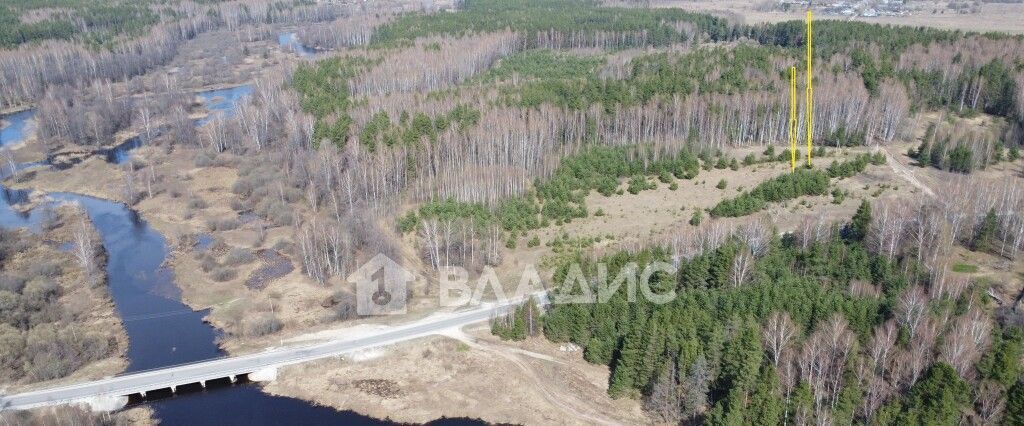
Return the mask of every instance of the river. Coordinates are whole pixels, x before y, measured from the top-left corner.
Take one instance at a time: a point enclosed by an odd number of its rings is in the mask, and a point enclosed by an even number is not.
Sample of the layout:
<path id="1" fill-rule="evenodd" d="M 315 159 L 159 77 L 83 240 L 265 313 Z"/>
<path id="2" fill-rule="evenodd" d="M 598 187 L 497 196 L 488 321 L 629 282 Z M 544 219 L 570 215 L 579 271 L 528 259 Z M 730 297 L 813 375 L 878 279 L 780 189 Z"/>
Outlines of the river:
<path id="1" fill-rule="evenodd" d="M 129 337 L 127 373 L 225 356 L 216 343 L 218 331 L 202 320 L 207 311 L 195 311 L 183 304 L 171 270 L 163 266 L 168 254 L 166 238 L 148 225 L 134 210 L 121 203 L 72 193 L 49 193 L 52 202 L 76 202 L 86 210 L 101 237 L 108 256 L 106 270 L 110 292 Z M 239 384 L 222 383 L 203 389 L 195 386 L 173 395 L 166 393 L 134 404 L 146 404 L 153 408 L 155 418 L 164 424 L 215 425 L 325 424 L 368 425 L 389 425 L 394 423 L 375 419 L 349 411 L 339 411 L 292 398 L 272 396 L 263 392 L 255 385 L 244 381 Z M 28 191 L 8 189 L 0 185 L 0 227 L 38 229 L 46 209 L 37 207 L 26 213 L 17 212 L 12 206 L 27 201 Z M 251 90 L 247 85 L 198 95 L 212 103 L 231 98 L 218 106 L 220 113 L 231 114 L 235 103 Z M 457 425 L 477 425 L 483 422 L 466 419 L 441 419 L 430 424 Z M 130 150 L 140 145 L 142 142 L 124 145 L 114 157 L 117 161 L 127 161 Z"/>
<path id="2" fill-rule="evenodd" d="M 294 52 L 302 58 L 311 58 L 317 55 L 317 50 L 309 48 L 302 44 L 295 32 L 288 32 L 286 33 L 282 33 L 278 35 L 278 42 L 281 47 Z"/>

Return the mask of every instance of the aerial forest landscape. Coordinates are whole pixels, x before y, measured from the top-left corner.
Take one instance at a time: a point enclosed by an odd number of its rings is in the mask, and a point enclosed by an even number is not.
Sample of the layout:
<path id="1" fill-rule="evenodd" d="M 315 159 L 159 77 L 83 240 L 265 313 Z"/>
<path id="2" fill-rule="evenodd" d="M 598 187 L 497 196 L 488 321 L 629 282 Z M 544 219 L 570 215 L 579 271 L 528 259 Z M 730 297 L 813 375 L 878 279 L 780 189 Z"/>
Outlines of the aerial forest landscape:
<path id="1" fill-rule="evenodd" d="M 17 425 L 793 425 L 1024 425 L 1024 2 L 999 0 L 0 0 L 0 426 Z"/>

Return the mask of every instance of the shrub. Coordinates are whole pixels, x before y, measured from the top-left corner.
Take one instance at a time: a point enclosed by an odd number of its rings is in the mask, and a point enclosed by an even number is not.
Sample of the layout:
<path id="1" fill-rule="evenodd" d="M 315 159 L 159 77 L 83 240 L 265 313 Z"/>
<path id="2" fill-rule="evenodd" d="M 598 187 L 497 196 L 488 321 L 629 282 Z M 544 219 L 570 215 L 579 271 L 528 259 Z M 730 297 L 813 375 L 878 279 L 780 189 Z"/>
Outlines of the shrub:
<path id="1" fill-rule="evenodd" d="M 26 274 L 31 278 L 36 277 L 44 277 L 55 278 L 61 274 L 62 269 L 58 263 L 47 259 L 40 259 L 29 267 Z"/>
<path id="2" fill-rule="evenodd" d="M 207 227 L 212 231 L 227 231 L 236 229 L 241 226 L 239 219 L 234 217 L 229 218 L 219 219 L 211 219 L 207 221 Z"/>
<path id="3" fill-rule="evenodd" d="M 26 278 L 20 275 L 9 273 L 0 272 L 0 290 L 5 290 L 14 293 L 21 293 L 24 286 L 25 288 Z"/>
<path id="4" fill-rule="evenodd" d="M 837 188 L 832 191 L 833 200 L 832 201 L 833 204 L 842 204 L 844 201 L 846 197 L 846 193 L 843 191 Z"/>
<path id="5" fill-rule="evenodd" d="M 693 213 L 690 220 L 689 219 L 689 224 L 693 226 L 699 226 L 701 223 L 703 219 L 703 215 L 702 210 L 698 209 L 696 209 Z"/>
<path id="6" fill-rule="evenodd" d="M 237 272 L 233 269 L 225 267 L 220 267 L 213 270 L 212 277 L 215 281 L 222 282 L 228 281 L 233 279 L 237 276 Z"/>
<path id="7" fill-rule="evenodd" d="M 290 210 L 286 210 L 282 208 L 283 209 L 278 210 L 274 210 L 273 214 L 268 218 L 273 222 L 275 226 L 289 226 L 293 224 L 294 220 L 293 214 Z"/>
<path id="8" fill-rule="evenodd" d="M 198 210 L 204 209 L 208 206 L 206 202 L 202 199 L 198 197 L 194 197 L 189 200 L 188 207 L 189 209 Z"/>
<path id="9" fill-rule="evenodd" d="M 635 195 L 644 190 L 652 189 L 656 188 L 656 184 L 649 181 L 645 176 L 641 175 L 635 175 L 631 177 L 628 183 L 628 192 Z"/>
<path id="10" fill-rule="evenodd" d="M 722 190 L 726 189 L 727 185 L 727 181 L 725 179 L 721 179 L 716 185 L 716 188 Z"/>
<path id="11" fill-rule="evenodd" d="M 676 191 L 679 187 L 678 183 L 677 182 L 673 182 L 669 185 L 669 189 L 672 191 Z"/>
<path id="12" fill-rule="evenodd" d="M 744 166 L 748 166 L 752 165 L 756 163 L 756 159 L 754 155 L 755 154 L 749 154 L 745 156 L 743 160 L 743 164 Z"/>
<path id="13" fill-rule="evenodd" d="M 949 170 L 955 172 L 967 174 L 971 172 L 974 167 L 972 157 L 973 153 L 965 144 L 959 144 L 949 152 Z"/>
<path id="14" fill-rule="evenodd" d="M 415 211 L 413 211 L 403 216 L 398 219 L 397 224 L 399 231 L 404 234 L 414 231 L 418 226 L 419 219 Z"/>
<path id="15" fill-rule="evenodd" d="M 218 266 L 217 261 L 210 255 L 206 252 L 204 252 L 200 260 L 200 267 L 202 271 L 208 273 Z"/>
<path id="16" fill-rule="evenodd" d="M 534 235 L 528 242 L 528 247 L 532 248 L 540 245 L 540 241 L 539 236 Z"/>
<path id="17" fill-rule="evenodd" d="M 242 328 L 245 335 L 255 337 L 263 336 L 275 333 L 283 328 L 283 324 L 273 313 L 267 312 L 255 313 L 243 320 Z"/>
<path id="18" fill-rule="evenodd" d="M 206 151 L 201 151 L 196 154 L 195 161 L 196 167 L 209 167 L 215 164 L 215 154 L 210 153 Z"/>
<path id="19" fill-rule="evenodd" d="M 232 248 L 226 256 L 224 263 L 225 265 L 234 266 L 251 263 L 256 259 L 255 255 L 251 249 L 245 248 Z"/>
<path id="20" fill-rule="evenodd" d="M 53 279 L 43 276 L 33 276 L 26 284 L 22 292 L 23 302 L 26 306 L 39 310 L 57 298 L 61 292 L 61 288 Z"/>

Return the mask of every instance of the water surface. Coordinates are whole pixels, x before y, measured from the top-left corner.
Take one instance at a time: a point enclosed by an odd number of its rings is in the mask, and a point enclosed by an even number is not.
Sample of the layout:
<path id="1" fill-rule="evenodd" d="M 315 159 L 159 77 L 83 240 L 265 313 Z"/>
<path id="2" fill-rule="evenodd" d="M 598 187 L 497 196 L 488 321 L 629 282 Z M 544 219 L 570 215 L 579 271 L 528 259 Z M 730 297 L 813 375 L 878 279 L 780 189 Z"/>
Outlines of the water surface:
<path id="1" fill-rule="evenodd" d="M 10 114 L 0 117 L 3 122 L 3 126 L 0 130 L 0 147 L 8 145 L 16 144 L 24 140 L 30 128 L 29 124 L 34 119 L 35 113 L 35 109 L 29 109 Z"/>
<path id="2" fill-rule="evenodd" d="M 286 33 L 282 33 L 278 35 L 278 42 L 280 46 L 295 53 L 304 58 L 310 58 L 316 55 L 317 51 L 314 49 L 309 48 L 302 44 L 295 32 L 290 32 Z"/>

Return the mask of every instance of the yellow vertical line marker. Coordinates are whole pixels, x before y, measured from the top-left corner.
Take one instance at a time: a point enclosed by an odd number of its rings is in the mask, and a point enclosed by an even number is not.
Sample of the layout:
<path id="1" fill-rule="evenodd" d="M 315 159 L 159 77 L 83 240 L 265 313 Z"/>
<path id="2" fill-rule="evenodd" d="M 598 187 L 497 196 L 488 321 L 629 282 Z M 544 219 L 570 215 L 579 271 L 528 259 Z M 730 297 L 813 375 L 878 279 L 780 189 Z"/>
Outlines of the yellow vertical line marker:
<path id="1" fill-rule="evenodd" d="M 797 170 L 797 67 L 790 67 L 790 171 Z"/>
<path id="2" fill-rule="evenodd" d="M 806 45 L 807 75 L 806 102 L 807 127 L 806 125 L 807 158 L 808 166 L 811 166 L 813 123 L 813 91 L 812 84 L 813 80 L 812 65 L 812 11 L 808 10 L 806 15 L 807 23 Z"/>

